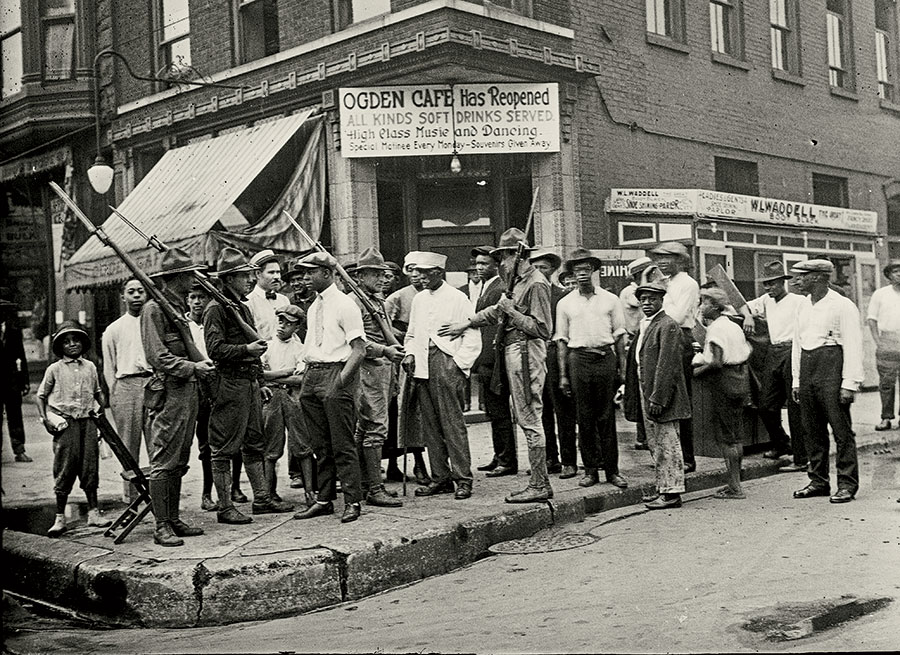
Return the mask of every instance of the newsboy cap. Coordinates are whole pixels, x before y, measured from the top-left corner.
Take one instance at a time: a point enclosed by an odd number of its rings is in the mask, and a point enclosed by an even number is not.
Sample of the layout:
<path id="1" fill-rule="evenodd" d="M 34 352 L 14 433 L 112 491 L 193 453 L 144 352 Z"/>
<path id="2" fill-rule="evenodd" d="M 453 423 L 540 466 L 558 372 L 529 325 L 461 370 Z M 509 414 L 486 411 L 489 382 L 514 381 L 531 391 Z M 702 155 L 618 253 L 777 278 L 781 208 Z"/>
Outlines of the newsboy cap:
<path id="1" fill-rule="evenodd" d="M 799 262 L 791 267 L 790 272 L 796 274 L 800 274 L 814 272 L 826 273 L 831 274 L 834 270 L 834 266 L 831 261 L 822 259 L 812 259 L 800 262 Z"/>
<path id="2" fill-rule="evenodd" d="M 335 269 L 337 265 L 337 260 L 330 254 L 326 252 L 317 251 L 309 254 L 302 258 L 295 264 L 295 268 L 302 268 L 306 269 L 319 268 L 327 268 L 331 270 Z"/>
<path id="3" fill-rule="evenodd" d="M 303 320 L 305 316 L 305 312 L 300 307 L 290 304 L 275 311 L 276 316 L 284 316 L 289 321 L 293 323 L 297 323 Z"/>
<path id="4" fill-rule="evenodd" d="M 669 242 L 664 242 L 649 250 L 649 253 L 656 255 L 678 256 L 689 260 L 690 255 L 685 245 L 676 241 L 671 241 Z"/>

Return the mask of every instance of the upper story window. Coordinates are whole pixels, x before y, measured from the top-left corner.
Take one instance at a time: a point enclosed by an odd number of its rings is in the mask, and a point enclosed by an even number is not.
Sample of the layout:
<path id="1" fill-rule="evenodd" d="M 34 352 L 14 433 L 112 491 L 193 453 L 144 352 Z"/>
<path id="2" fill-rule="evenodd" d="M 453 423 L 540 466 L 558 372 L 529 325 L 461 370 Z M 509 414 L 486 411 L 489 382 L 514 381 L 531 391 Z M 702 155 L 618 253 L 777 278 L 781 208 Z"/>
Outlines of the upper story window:
<path id="1" fill-rule="evenodd" d="M 771 55 L 771 64 L 773 69 L 785 71 L 796 75 L 800 75 L 799 30 L 799 9 L 798 0 L 769 0 Z"/>
<path id="2" fill-rule="evenodd" d="M 709 4 L 711 49 L 715 52 L 739 59 L 743 58 L 742 9 L 742 0 L 710 0 Z"/>
<path id="3" fill-rule="evenodd" d="M 191 65 L 189 6 L 188 0 L 160 0 L 158 7 L 159 28 L 157 33 L 159 41 L 158 60 L 158 67 L 165 68 Z"/>
<path id="4" fill-rule="evenodd" d="M 875 37 L 876 67 L 879 98 L 890 101 L 895 101 L 897 96 L 896 81 L 897 61 L 896 63 L 897 42 L 896 5 L 893 0 L 875 0 Z"/>
<path id="5" fill-rule="evenodd" d="M 715 173 L 715 191 L 747 195 L 759 195 L 759 189 L 758 166 L 756 162 L 719 157 L 714 157 Z"/>
<path id="6" fill-rule="evenodd" d="M 676 41 L 685 42 L 684 0 L 646 0 L 646 9 L 647 29 L 649 33 L 670 38 Z"/>
<path id="7" fill-rule="evenodd" d="M 390 13 L 391 9 L 391 4 L 390 0 L 336 0 L 335 8 L 336 16 L 336 22 L 338 29 L 343 29 L 354 23 L 361 22 L 379 15 Z"/>
<path id="8" fill-rule="evenodd" d="M 75 0 L 41 0 L 40 5 L 42 43 L 43 47 L 43 79 L 48 80 L 62 80 L 72 78 L 74 70 L 75 34 Z"/>
<path id="9" fill-rule="evenodd" d="M 484 0 L 484 6 L 488 7 L 495 6 L 500 7 L 519 14 L 530 17 L 533 15 L 533 7 L 532 0 Z"/>
<path id="10" fill-rule="evenodd" d="M 235 0 L 236 4 L 235 11 L 237 18 L 236 28 L 237 44 L 237 55 L 238 63 L 245 63 L 279 52 L 278 0 Z"/>
<path id="11" fill-rule="evenodd" d="M 827 46 L 830 86 L 853 90 L 854 84 L 852 65 L 853 61 L 850 22 L 850 0 L 826 0 L 826 10 Z"/>
<path id="12" fill-rule="evenodd" d="M 20 91 L 23 72 L 22 41 L 21 26 L 21 11 L 20 2 L 16 0 L 5 0 L 0 6 L 0 78 L 2 78 L 2 89 L 0 89 L 0 98 L 5 98 Z"/>
<path id="13" fill-rule="evenodd" d="M 823 205 L 849 208 L 848 182 L 847 178 L 814 173 L 812 175 L 813 197 L 813 203 Z"/>

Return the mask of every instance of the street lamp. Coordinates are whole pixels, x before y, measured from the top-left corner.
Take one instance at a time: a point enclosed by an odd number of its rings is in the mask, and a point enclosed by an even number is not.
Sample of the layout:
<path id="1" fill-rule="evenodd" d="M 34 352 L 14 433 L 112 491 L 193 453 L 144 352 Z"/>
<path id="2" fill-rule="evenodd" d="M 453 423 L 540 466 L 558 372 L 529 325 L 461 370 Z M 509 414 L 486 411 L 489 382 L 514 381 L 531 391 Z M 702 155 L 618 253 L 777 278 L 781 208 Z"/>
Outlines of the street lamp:
<path id="1" fill-rule="evenodd" d="M 451 91 L 451 110 L 452 140 L 452 157 L 450 163 L 450 171 L 454 174 L 459 174 L 462 170 L 462 166 L 458 154 L 456 138 L 455 113 L 455 86 L 451 83 L 450 87 Z"/>
<path id="2" fill-rule="evenodd" d="M 123 63 L 128 74 L 133 78 L 144 81 L 169 83 L 174 80 L 159 77 L 138 75 L 131 68 L 126 58 L 120 53 L 112 49 L 105 49 L 97 53 L 94 58 L 92 67 L 94 80 L 94 104 L 96 147 L 96 158 L 93 164 L 87 171 L 88 178 L 93 189 L 99 194 L 104 194 L 108 192 L 113 180 L 114 171 L 112 167 L 103 155 L 101 149 L 100 90 L 99 62 L 102 57 L 111 56 L 118 58 Z M 234 89 L 241 89 L 245 87 L 208 82 L 179 79 L 176 83 L 183 84 L 188 84 L 201 87 L 212 87 Z"/>

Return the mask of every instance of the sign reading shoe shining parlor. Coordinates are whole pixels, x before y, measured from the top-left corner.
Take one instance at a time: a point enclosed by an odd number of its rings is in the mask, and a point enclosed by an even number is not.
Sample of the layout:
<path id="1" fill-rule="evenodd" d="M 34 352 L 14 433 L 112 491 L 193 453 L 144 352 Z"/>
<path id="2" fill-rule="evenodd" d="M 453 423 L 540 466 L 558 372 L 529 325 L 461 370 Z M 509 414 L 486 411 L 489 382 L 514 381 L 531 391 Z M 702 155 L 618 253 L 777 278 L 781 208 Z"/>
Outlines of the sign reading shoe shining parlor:
<path id="1" fill-rule="evenodd" d="M 560 148 L 560 128 L 557 83 L 539 84 L 476 84 L 396 86 L 362 88 L 340 88 L 339 93 L 341 136 L 341 153 L 347 158 L 429 155 L 470 154 L 495 154 L 517 152 L 558 152 Z M 455 125 L 455 148 L 453 131 Z"/>

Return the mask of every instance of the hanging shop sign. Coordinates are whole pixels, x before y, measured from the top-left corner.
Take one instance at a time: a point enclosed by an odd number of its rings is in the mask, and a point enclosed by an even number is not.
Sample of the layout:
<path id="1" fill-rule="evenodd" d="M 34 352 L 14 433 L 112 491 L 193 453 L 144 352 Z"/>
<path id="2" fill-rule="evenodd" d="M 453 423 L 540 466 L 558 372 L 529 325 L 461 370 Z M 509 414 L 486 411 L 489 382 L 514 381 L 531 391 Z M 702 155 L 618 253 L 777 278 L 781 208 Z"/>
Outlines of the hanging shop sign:
<path id="1" fill-rule="evenodd" d="M 696 189 L 612 189 L 609 204 L 609 211 L 623 213 L 654 213 L 670 215 L 694 215 L 710 218 L 739 220 L 783 225 L 795 228 L 845 230 L 870 233 L 877 233 L 877 212 L 819 205 L 792 201 Z"/>
<path id="2" fill-rule="evenodd" d="M 339 89 L 339 100 L 342 155 L 348 158 L 409 156 L 417 155 L 490 154 L 521 152 L 558 152 L 560 148 L 560 121 L 557 83 L 538 84 L 475 84 L 400 86 Z"/>

